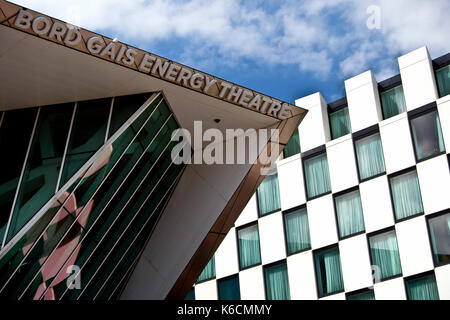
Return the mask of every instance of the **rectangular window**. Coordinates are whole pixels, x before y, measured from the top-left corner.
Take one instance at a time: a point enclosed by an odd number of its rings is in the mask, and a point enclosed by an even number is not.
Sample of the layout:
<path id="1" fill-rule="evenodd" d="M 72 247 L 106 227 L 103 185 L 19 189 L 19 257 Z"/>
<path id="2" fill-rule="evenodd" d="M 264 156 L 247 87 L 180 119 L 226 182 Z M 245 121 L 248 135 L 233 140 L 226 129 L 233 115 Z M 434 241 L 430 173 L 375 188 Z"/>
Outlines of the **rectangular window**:
<path id="1" fill-rule="evenodd" d="M 286 262 L 285 262 L 270 266 L 266 266 L 264 269 L 265 282 L 266 290 L 266 296 L 267 300 L 290 300 L 290 293 Z"/>
<path id="2" fill-rule="evenodd" d="M 270 174 L 272 175 L 267 175 L 260 185 L 257 190 L 257 194 L 259 215 L 262 216 L 277 211 L 279 211 L 281 207 L 279 191 L 279 186 L 277 174 Z"/>
<path id="3" fill-rule="evenodd" d="M 414 117 L 410 119 L 410 122 L 416 158 L 418 161 L 429 158 L 442 153 L 445 152 L 443 137 L 438 112 L 435 110 Z"/>
<path id="4" fill-rule="evenodd" d="M 439 92 L 439 96 L 442 97 L 447 95 L 450 94 L 450 65 L 441 68 L 437 70 L 436 71 L 436 75 Z"/>
<path id="5" fill-rule="evenodd" d="M 369 289 L 365 289 L 367 290 L 363 290 L 356 292 L 347 294 L 347 300 L 375 300 L 374 291 Z"/>
<path id="6" fill-rule="evenodd" d="M 394 116 L 406 111 L 406 106 L 403 89 L 402 84 L 381 93 L 381 101 L 384 119 L 387 119 Z"/>
<path id="7" fill-rule="evenodd" d="M 295 130 L 292 136 L 288 142 L 283 150 L 283 157 L 286 158 L 300 153 L 301 152 L 300 148 L 299 131 L 297 130 Z"/>
<path id="8" fill-rule="evenodd" d="M 450 263 L 450 212 L 436 216 L 429 218 L 428 223 L 430 233 L 431 243 L 433 254 L 434 262 L 436 266 L 444 265 Z"/>
<path id="9" fill-rule="evenodd" d="M 330 182 L 329 171 L 326 153 L 323 153 L 303 160 L 305 175 L 306 186 L 307 192 L 308 200 L 330 192 L 331 188 Z"/>
<path id="10" fill-rule="evenodd" d="M 239 259 L 240 269 L 247 268 L 261 263 L 260 247 L 259 240 L 259 235 L 258 228 L 256 224 L 237 230 L 238 245 L 239 253 Z"/>
<path id="11" fill-rule="evenodd" d="M 208 263 L 200 275 L 197 280 L 197 283 L 209 280 L 215 278 L 216 274 L 215 273 L 215 260 L 214 256 L 213 256 Z"/>
<path id="12" fill-rule="evenodd" d="M 340 292 L 344 290 L 340 258 L 339 254 L 339 250 L 337 246 L 332 246 L 334 247 L 314 252 L 314 260 L 319 297 L 331 294 Z"/>
<path id="13" fill-rule="evenodd" d="M 432 274 L 427 274 L 423 276 L 415 277 L 409 279 L 405 279 L 405 282 L 408 300 L 439 300 L 438 290 L 434 273 L 430 273 Z"/>
<path id="14" fill-rule="evenodd" d="M 287 252 L 288 254 L 292 254 L 298 252 L 311 248 L 310 239 L 309 226 L 307 212 L 306 208 L 303 208 L 284 214 L 284 222 L 286 238 Z"/>
<path id="15" fill-rule="evenodd" d="M 383 280 L 391 278 L 396 276 L 401 275 L 402 272 L 397 243 L 395 230 L 390 231 L 375 235 L 369 237 L 369 241 L 371 260 L 372 264 L 378 268 L 374 271 L 379 274 L 380 278 L 379 280 Z"/>
<path id="16" fill-rule="evenodd" d="M 366 136 L 355 141 L 355 146 L 359 173 L 360 181 L 363 181 L 375 176 L 377 176 L 385 172 L 385 167 L 384 158 L 380 136 L 378 132 L 367 136 Z"/>
<path id="17" fill-rule="evenodd" d="M 343 107 L 345 108 L 339 109 L 340 110 L 330 112 L 329 116 L 330 118 L 331 131 L 332 139 L 336 139 L 340 137 L 350 133 L 351 131 L 351 127 L 348 109 L 348 107 Z"/>
<path id="18" fill-rule="evenodd" d="M 219 300 L 239 300 L 241 299 L 240 294 L 240 290 L 239 279 L 238 275 L 234 275 L 223 279 L 218 280 L 217 285 L 218 283 L 218 296 Z"/>
<path id="19" fill-rule="evenodd" d="M 363 232 L 365 230 L 363 214 L 362 207 L 359 190 L 355 190 L 335 197 L 335 206 L 340 238 L 344 238 L 356 234 Z"/>
<path id="20" fill-rule="evenodd" d="M 423 213 L 422 199 L 416 170 L 390 177 L 390 184 L 391 192 L 395 215 L 397 221 L 413 216 Z"/>

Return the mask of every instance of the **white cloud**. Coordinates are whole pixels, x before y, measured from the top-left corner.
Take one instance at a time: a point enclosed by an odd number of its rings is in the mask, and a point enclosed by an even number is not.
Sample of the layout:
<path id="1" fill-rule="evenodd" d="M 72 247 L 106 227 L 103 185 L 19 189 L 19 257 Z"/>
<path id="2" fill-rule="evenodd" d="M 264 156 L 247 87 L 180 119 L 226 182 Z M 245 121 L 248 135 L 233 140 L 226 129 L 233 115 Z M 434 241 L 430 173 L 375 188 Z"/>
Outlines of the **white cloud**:
<path id="1" fill-rule="evenodd" d="M 169 1 L 157 0 L 152 1 L 140 0 L 129 1 L 117 0 L 16 0 L 17 3 L 83 27 L 101 32 L 107 30 L 126 42 L 139 43 L 145 49 L 152 51 L 151 46 L 168 39 L 181 40 L 188 44 L 179 48 L 174 59 L 183 59 L 195 67 L 207 63 L 212 68 L 219 63 L 236 64 L 243 60 L 249 59 L 260 64 L 281 65 L 296 65 L 302 71 L 313 71 L 321 77 L 336 73 L 336 67 L 342 77 L 348 77 L 371 68 L 380 78 L 394 73 L 396 56 L 427 44 L 433 57 L 450 51 L 448 40 L 450 2 L 446 0 L 341 0 L 289 1 L 280 3 L 276 1 L 212 0 Z M 378 5 L 381 10 L 381 30 L 369 30 L 366 26 L 368 15 L 365 10 L 371 5 Z"/>

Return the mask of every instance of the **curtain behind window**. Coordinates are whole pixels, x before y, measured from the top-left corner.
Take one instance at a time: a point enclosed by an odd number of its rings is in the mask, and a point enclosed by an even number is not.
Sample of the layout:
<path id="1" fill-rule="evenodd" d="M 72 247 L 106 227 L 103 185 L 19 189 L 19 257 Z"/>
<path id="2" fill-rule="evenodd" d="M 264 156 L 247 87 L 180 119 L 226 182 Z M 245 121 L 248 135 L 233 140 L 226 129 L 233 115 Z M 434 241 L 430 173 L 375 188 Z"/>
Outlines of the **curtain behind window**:
<path id="1" fill-rule="evenodd" d="M 446 96 L 446 95 L 450 94 L 450 65 L 448 65 L 436 71 L 436 74 L 438 85 L 440 97 Z"/>
<path id="2" fill-rule="evenodd" d="M 273 174 L 265 177 L 261 184 L 257 189 L 258 203 L 259 213 L 261 216 L 266 214 L 280 209 L 281 207 L 279 191 L 279 186 L 277 174 Z"/>
<path id="3" fill-rule="evenodd" d="M 266 284 L 267 300 L 290 300 L 289 284 L 287 271 L 287 267 L 285 263 L 279 265 L 273 266 L 265 269 L 265 276 Z"/>
<path id="4" fill-rule="evenodd" d="M 390 179 L 395 214 L 397 219 L 402 219 L 423 212 L 423 208 L 422 201 L 417 173 L 414 171 L 398 176 L 394 177 Z"/>
<path id="5" fill-rule="evenodd" d="M 286 238 L 288 254 L 291 254 L 303 250 L 310 248 L 310 241 L 309 226 L 307 212 L 305 208 L 293 212 L 285 214 L 284 219 L 285 220 Z"/>
<path id="6" fill-rule="evenodd" d="M 348 111 L 348 107 L 346 107 L 339 110 L 330 113 L 330 120 L 332 136 L 332 139 L 335 139 L 347 134 L 351 132 L 351 127 L 349 115 Z"/>
<path id="7" fill-rule="evenodd" d="M 343 282 L 339 252 L 336 247 L 322 252 L 316 253 L 315 260 L 316 258 L 316 272 L 318 279 L 319 292 L 320 296 L 340 291 L 344 289 Z"/>
<path id="8" fill-rule="evenodd" d="M 416 155 L 417 159 L 420 160 L 434 155 L 444 151 L 445 150 L 441 127 L 437 111 L 433 111 L 422 115 L 411 120 L 411 126 L 413 137 Z"/>
<path id="9" fill-rule="evenodd" d="M 317 156 L 310 158 L 304 160 L 305 176 L 307 189 L 308 199 L 328 192 L 331 190 L 330 183 L 329 172 L 326 154 L 324 153 Z"/>
<path id="10" fill-rule="evenodd" d="M 381 280 L 398 275 L 402 273 L 396 237 L 394 232 L 390 230 L 390 232 L 375 236 L 370 238 L 370 249 L 373 265 L 379 266 L 381 273 Z"/>
<path id="11" fill-rule="evenodd" d="M 374 292 L 373 290 L 370 290 L 356 294 L 349 295 L 347 298 L 347 300 L 375 300 Z"/>
<path id="12" fill-rule="evenodd" d="M 366 179 L 379 174 L 385 171 L 384 159 L 380 137 L 379 132 L 370 136 L 360 139 L 355 142 L 360 178 L 362 180 Z"/>
<path id="13" fill-rule="evenodd" d="M 336 210 L 340 236 L 345 237 L 365 230 L 364 224 L 362 206 L 360 198 L 360 194 L 358 190 L 339 196 L 335 198 Z"/>
<path id="14" fill-rule="evenodd" d="M 239 259 L 241 268 L 245 268 L 254 265 L 259 264 L 261 261 L 260 253 L 259 236 L 257 227 L 258 226 L 254 225 L 247 228 L 238 230 Z"/>
<path id="15" fill-rule="evenodd" d="M 386 119 L 406 111 L 406 105 L 402 85 L 397 86 L 391 89 L 381 93 L 381 101 L 383 110 L 384 118 Z"/>
<path id="16" fill-rule="evenodd" d="M 437 288 L 436 281 L 434 275 L 429 275 L 424 277 L 408 280 L 406 285 L 408 293 L 409 300 L 439 300 L 438 290 Z"/>
<path id="17" fill-rule="evenodd" d="M 211 279 L 215 277 L 215 260 L 214 256 L 213 256 L 204 269 L 200 275 L 197 281 L 198 282 L 205 281 Z"/>
<path id="18" fill-rule="evenodd" d="M 283 151 L 283 157 L 286 158 L 287 158 L 294 155 L 299 154 L 301 150 L 300 149 L 299 132 L 300 131 L 296 130 L 295 131 L 290 139 L 286 145 Z"/>

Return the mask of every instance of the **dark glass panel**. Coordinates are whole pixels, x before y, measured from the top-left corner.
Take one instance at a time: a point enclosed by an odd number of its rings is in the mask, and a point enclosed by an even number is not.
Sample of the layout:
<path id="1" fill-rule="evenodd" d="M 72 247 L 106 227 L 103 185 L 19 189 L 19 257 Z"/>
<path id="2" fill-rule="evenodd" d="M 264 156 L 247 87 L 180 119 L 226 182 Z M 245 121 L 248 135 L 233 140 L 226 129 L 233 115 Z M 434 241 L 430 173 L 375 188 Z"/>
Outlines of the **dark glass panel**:
<path id="1" fill-rule="evenodd" d="M 3 241 L 4 234 L 11 211 L 14 198 L 30 140 L 32 131 L 35 121 L 37 112 L 37 108 L 30 108 L 26 109 L 10 111 L 5 112 L 2 124 L 0 128 L 0 148 L 2 155 L 0 158 L 0 242 Z"/>
<path id="2" fill-rule="evenodd" d="M 434 262 L 436 266 L 442 265 L 450 263 L 450 212 L 445 214 L 429 219 L 429 225 L 431 242 L 433 253 Z"/>
<path id="3" fill-rule="evenodd" d="M 224 279 L 218 280 L 218 296 L 219 300 L 241 300 L 240 293 L 239 277 L 237 275 L 235 276 Z"/>
<path id="4" fill-rule="evenodd" d="M 137 111 L 149 98 L 152 95 L 148 93 L 134 95 L 115 97 L 109 132 L 109 138 Z"/>
<path id="5" fill-rule="evenodd" d="M 104 144 L 107 124 L 111 103 L 111 98 L 105 99 L 85 101 L 78 103 L 70 139 L 63 171 L 61 186 L 65 184 L 100 147 Z"/>
<path id="6" fill-rule="evenodd" d="M 410 120 L 417 161 L 420 160 L 431 157 L 445 151 L 443 137 L 438 112 L 436 111 L 432 111 L 414 118 Z"/>
<path id="7" fill-rule="evenodd" d="M 73 112 L 74 104 L 67 104 L 41 108 L 38 122 L 34 136 L 32 145 L 23 177 L 17 201 L 8 234 L 8 241 L 32 218 L 55 193 L 57 183 L 60 169 Z"/>
<path id="8" fill-rule="evenodd" d="M 286 145 L 283 151 L 283 157 L 286 158 L 300 153 L 300 146 L 299 133 L 298 129 L 296 130 L 295 130 L 292 136 Z"/>

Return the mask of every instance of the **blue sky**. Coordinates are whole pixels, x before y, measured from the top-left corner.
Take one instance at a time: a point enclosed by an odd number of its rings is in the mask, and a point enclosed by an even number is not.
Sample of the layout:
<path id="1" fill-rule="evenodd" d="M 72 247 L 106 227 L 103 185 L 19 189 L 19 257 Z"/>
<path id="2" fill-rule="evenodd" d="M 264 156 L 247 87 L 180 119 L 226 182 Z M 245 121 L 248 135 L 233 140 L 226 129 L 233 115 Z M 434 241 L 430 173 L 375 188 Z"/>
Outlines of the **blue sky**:
<path id="1" fill-rule="evenodd" d="M 450 27 L 450 0 L 316 0 L 312 1 L 246 0 L 192 0 L 188 1 L 136 0 L 13 0 L 13 2 L 108 36 L 170 59 L 286 101 L 293 103 L 295 99 L 319 91 L 331 102 L 345 95 L 343 80 L 370 69 L 374 70 L 378 82 L 398 73 L 397 57 L 426 44 L 433 59 L 450 51 L 449 31 Z"/>

